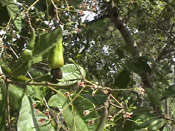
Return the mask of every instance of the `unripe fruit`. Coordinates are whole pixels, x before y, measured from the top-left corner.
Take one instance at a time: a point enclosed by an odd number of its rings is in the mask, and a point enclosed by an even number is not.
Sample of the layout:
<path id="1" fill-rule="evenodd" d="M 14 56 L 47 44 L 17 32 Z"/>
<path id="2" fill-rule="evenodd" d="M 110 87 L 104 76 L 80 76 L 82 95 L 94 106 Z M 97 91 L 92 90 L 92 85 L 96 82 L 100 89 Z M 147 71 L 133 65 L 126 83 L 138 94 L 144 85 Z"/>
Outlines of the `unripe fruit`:
<path id="1" fill-rule="evenodd" d="M 36 34 L 34 29 L 32 29 L 32 32 L 31 37 L 29 41 L 29 45 L 28 43 L 27 49 L 32 50 L 34 46 L 36 38 Z"/>
<path id="2" fill-rule="evenodd" d="M 48 63 L 50 68 L 53 69 L 61 68 L 64 64 L 63 49 L 62 42 L 62 38 L 60 38 L 60 39 L 53 49 L 52 48 L 48 58 Z"/>
<path id="3" fill-rule="evenodd" d="M 28 59 L 32 57 L 32 51 L 28 49 L 25 49 L 22 55 L 23 60 L 24 59 Z"/>

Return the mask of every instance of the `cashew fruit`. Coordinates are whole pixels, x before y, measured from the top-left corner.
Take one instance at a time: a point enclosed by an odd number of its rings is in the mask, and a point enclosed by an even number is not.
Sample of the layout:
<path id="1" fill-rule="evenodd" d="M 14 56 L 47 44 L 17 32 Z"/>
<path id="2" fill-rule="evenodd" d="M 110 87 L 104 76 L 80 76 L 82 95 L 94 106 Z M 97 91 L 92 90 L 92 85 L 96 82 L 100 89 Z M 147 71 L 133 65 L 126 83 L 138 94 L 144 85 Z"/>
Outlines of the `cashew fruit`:
<path id="1" fill-rule="evenodd" d="M 32 56 L 32 51 L 28 49 L 25 49 L 22 55 L 22 58 L 25 59 L 29 60 Z"/>
<path id="2" fill-rule="evenodd" d="M 32 31 L 31 37 L 29 41 L 29 43 L 27 47 L 27 49 L 32 50 L 35 44 L 36 36 L 35 30 L 33 28 Z"/>
<path id="3" fill-rule="evenodd" d="M 62 39 L 61 37 L 58 41 L 58 43 L 51 49 L 48 59 L 48 64 L 51 69 L 54 69 L 61 68 L 64 64 L 63 49 L 62 43 Z"/>

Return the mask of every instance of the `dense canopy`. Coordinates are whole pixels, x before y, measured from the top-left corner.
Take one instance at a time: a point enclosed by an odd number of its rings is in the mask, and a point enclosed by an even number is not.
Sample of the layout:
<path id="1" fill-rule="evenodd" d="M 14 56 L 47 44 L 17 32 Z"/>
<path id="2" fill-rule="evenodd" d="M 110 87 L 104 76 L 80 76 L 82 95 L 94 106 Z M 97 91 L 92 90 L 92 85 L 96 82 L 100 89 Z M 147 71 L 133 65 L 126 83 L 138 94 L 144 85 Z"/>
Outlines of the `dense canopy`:
<path id="1" fill-rule="evenodd" d="M 1 0 L 0 3 L 0 130 L 37 131 L 98 131 L 152 131 L 156 130 L 165 131 L 169 131 L 175 128 L 174 102 L 175 92 L 174 80 L 175 66 L 175 5 L 173 0 Z"/>

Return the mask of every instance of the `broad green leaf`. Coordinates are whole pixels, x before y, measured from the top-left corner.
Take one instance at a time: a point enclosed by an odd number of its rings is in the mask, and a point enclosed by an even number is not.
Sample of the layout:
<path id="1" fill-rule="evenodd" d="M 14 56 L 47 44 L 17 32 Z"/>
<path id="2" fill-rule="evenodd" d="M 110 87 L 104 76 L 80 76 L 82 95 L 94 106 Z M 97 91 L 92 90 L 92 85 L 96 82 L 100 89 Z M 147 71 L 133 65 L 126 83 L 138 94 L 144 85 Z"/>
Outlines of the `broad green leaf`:
<path id="1" fill-rule="evenodd" d="M 63 29 L 59 28 L 57 29 L 56 29 L 48 33 L 46 33 L 42 34 L 34 47 L 32 54 L 33 54 L 31 61 L 31 65 L 32 65 L 41 61 L 42 61 L 43 57 L 46 58 L 43 56 L 46 56 L 49 51 L 58 43 L 59 40 L 60 42 L 60 38 L 61 40 L 63 36 L 62 35 L 62 30 Z"/>
<path id="2" fill-rule="evenodd" d="M 151 72 L 151 68 L 150 67 L 147 63 L 147 60 L 142 57 L 137 57 L 139 58 L 135 58 L 137 59 L 133 62 L 129 62 L 128 65 L 129 69 L 138 74 L 145 73 L 150 73 Z"/>
<path id="3" fill-rule="evenodd" d="M 6 99 L 7 101 L 6 96 L 6 88 L 3 87 L 6 86 L 2 84 L 1 88 L 0 86 L 1 90 L 2 100 L 0 100 L 0 131 L 6 131 L 6 127 L 7 113 L 6 106 L 7 108 L 7 103 Z"/>
<path id="4" fill-rule="evenodd" d="M 70 101 L 65 95 L 66 90 L 60 90 L 57 95 L 52 96 L 49 100 L 48 104 L 50 105 L 48 106 L 56 107 L 62 111 L 62 114 L 65 121 L 71 130 L 72 131 L 95 131 L 97 128 L 99 121 L 98 117 L 99 117 L 98 113 L 94 110 L 95 106 L 87 99 L 81 96 L 78 96 L 73 102 L 73 103 L 68 106 L 68 105 Z M 91 112 L 87 115 L 84 115 L 84 112 L 85 110 L 89 110 Z M 89 122 L 90 120 L 94 121 L 94 124 L 90 125 Z M 73 99 L 76 95 L 73 95 L 72 98 Z"/>
<path id="5" fill-rule="evenodd" d="M 151 122 L 149 126 L 148 130 L 153 131 L 159 130 L 162 126 L 163 128 L 163 126 L 166 122 L 163 118 L 161 119 L 157 119 Z"/>
<path id="6" fill-rule="evenodd" d="M 151 101 L 152 102 L 157 106 L 160 108 L 161 108 L 161 103 L 158 97 L 158 95 L 156 91 L 150 88 L 145 88 L 146 93 L 147 93 L 149 98 Z"/>
<path id="7" fill-rule="evenodd" d="M 28 61 L 27 61 L 24 63 L 17 64 L 12 70 L 11 72 L 12 76 L 12 77 L 16 77 L 16 78 L 21 75 L 25 75 L 28 70 L 32 65 L 30 60 Z M 18 61 L 17 60 L 17 62 L 18 62 Z"/>
<path id="8" fill-rule="evenodd" d="M 118 48 L 116 51 L 116 52 L 120 59 L 124 58 L 125 57 L 124 52 L 122 49 Z"/>
<path id="9" fill-rule="evenodd" d="M 0 107 L 1 105 L 0 111 L 0 115 L 1 113 L 0 118 L 0 130 L 2 131 L 6 131 L 5 127 L 6 129 L 6 123 L 7 115 L 6 108 L 7 106 L 5 101 L 0 101 Z"/>
<path id="10" fill-rule="evenodd" d="M 60 42 L 60 38 L 61 40 L 63 36 L 62 34 L 62 30 L 63 29 L 59 28 L 57 29 L 56 29 L 48 33 L 46 33 L 42 34 L 36 44 L 36 45 L 33 50 L 33 57 L 43 56 L 44 55 L 50 51 L 50 49 L 52 49 L 58 42 L 59 40 Z"/>
<path id="11" fill-rule="evenodd" d="M 70 4 L 76 8 L 80 7 L 78 6 L 84 1 L 82 0 L 78 0 L 74 1 L 70 1 Z"/>
<path id="12" fill-rule="evenodd" d="M 4 25 L 3 24 L 8 22 L 9 18 L 8 11 L 7 13 L 7 9 L 4 5 L 3 7 L 1 3 L 0 4 L 0 19 L 1 17 L 0 22 L 0 26 Z M 3 18 L 3 19 L 2 20 L 2 18 Z"/>
<path id="13" fill-rule="evenodd" d="M 30 79 L 23 75 L 20 75 L 16 77 L 11 76 L 11 79 L 14 81 L 18 81 L 25 82 L 30 80 Z M 10 68 L 9 68 L 5 66 L 1 66 L 2 72 L 3 70 L 4 75 L 9 76 L 11 75 L 11 71 Z"/>
<path id="14" fill-rule="evenodd" d="M 117 87 L 122 88 L 128 87 L 127 86 L 130 80 L 130 72 L 128 70 L 124 69 L 118 74 L 118 75 L 116 79 L 115 80 L 115 86 L 119 86 Z"/>
<path id="15" fill-rule="evenodd" d="M 55 30 L 48 33 L 45 33 L 41 35 L 32 52 L 33 56 L 31 58 L 27 59 L 23 59 L 23 55 L 20 57 L 16 63 L 16 65 L 14 69 L 12 71 L 13 75 L 17 76 L 20 75 L 24 75 L 32 65 L 38 62 L 42 61 L 42 57 L 47 54 L 50 50 L 51 49 L 57 44 L 60 39 L 62 39 L 62 32 L 61 28 L 57 28 L 59 29 L 55 29 Z"/>
<path id="16" fill-rule="evenodd" d="M 32 5 L 33 2 L 35 2 L 35 0 L 24 0 L 26 1 L 22 0 L 18 0 L 18 2 L 25 2 L 26 5 Z"/>
<path id="17" fill-rule="evenodd" d="M 52 81 L 51 75 L 47 74 L 45 74 L 38 77 L 36 77 L 35 76 L 34 81 L 41 82 L 45 81 L 49 82 L 53 82 Z"/>
<path id="18" fill-rule="evenodd" d="M 104 20 L 100 20 L 96 22 L 91 24 L 91 25 L 88 26 L 89 29 L 94 30 L 101 30 L 108 26 L 110 24 L 108 23 L 109 21 L 105 19 Z"/>
<path id="19" fill-rule="evenodd" d="M 14 109 L 18 110 L 21 104 L 21 101 L 24 94 L 22 93 L 24 93 L 24 89 L 23 89 L 20 87 L 18 87 L 14 85 L 9 85 L 9 89 L 10 99 L 10 104 L 12 105 L 13 109 Z"/>
<path id="20" fill-rule="evenodd" d="M 165 88 L 165 93 L 162 95 L 166 98 L 173 97 L 175 97 L 175 86 L 173 85 L 171 86 L 169 86 L 166 90 Z"/>
<path id="21" fill-rule="evenodd" d="M 65 66 L 61 67 L 61 69 L 63 73 L 63 77 L 58 84 L 59 85 L 69 85 L 77 82 L 81 80 L 83 79 L 81 78 L 85 78 L 86 74 L 86 72 L 83 67 L 82 67 L 78 65 L 70 64 L 66 64 L 68 65 L 63 65 Z"/>
<path id="22" fill-rule="evenodd" d="M 49 131 L 54 131 L 53 127 L 52 126 L 49 122 L 48 118 L 41 112 L 33 107 L 32 105 L 35 104 L 34 100 L 26 95 L 24 95 L 24 97 L 22 99 L 21 107 L 20 109 L 18 121 L 17 128 L 18 131 L 47 131 L 51 130 Z"/>
<path id="23" fill-rule="evenodd" d="M 88 99 L 92 102 L 97 106 L 99 106 L 103 104 L 104 104 L 105 100 L 106 102 L 107 96 L 107 95 L 103 93 L 99 93 L 97 92 L 94 96 L 92 95 L 93 91 L 92 93 L 90 92 L 86 93 L 82 93 L 82 96 L 86 98 L 87 99 Z"/>
<path id="24" fill-rule="evenodd" d="M 149 112 L 150 110 L 139 108 L 135 111 L 137 112 L 134 112 L 132 117 L 131 120 L 133 121 L 128 121 L 126 122 L 124 130 L 128 131 L 132 130 L 137 131 L 141 131 L 145 129 L 146 128 L 147 128 L 151 131 L 155 129 L 157 130 L 161 128 L 165 123 L 165 120 L 163 119 L 158 118 L 157 116 Z"/>
<path id="25" fill-rule="evenodd" d="M 21 23 L 23 23 L 21 21 L 20 12 L 18 7 L 14 0 L 8 0 L 8 2 L 6 4 L 8 13 L 11 18 L 16 29 L 19 31 L 22 29 Z"/>
<path id="26" fill-rule="evenodd" d="M 44 96 L 46 95 L 46 87 L 44 86 L 27 86 L 27 87 L 26 91 L 25 91 L 27 95 L 31 96 L 32 98 L 36 98 L 42 101 Z"/>

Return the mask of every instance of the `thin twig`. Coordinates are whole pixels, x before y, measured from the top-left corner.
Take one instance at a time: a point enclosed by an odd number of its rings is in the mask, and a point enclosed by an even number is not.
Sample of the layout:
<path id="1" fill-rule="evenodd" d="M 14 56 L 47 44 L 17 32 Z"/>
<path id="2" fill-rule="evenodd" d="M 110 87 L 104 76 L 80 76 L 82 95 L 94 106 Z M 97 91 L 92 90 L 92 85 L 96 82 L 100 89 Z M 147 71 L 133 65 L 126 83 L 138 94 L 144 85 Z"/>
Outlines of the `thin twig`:
<path id="1" fill-rule="evenodd" d="M 7 79 L 7 81 L 9 84 L 20 85 L 28 85 L 43 86 L 48 86 L 48 88 L 50 88 L 55 91 L 58 91 L 52 87 L 59 87 L 59 89 L 65 89 L 69 87 L 71 87 L 77 84 L 75 83 L 68 85 L 61 85 L 55 84 L 48 82 L 25 82 L 13 81 L 9 79 Z"/>
<path id="2" fill-rule="evenodd" d="M 38 0 L 37 0 L 31 4 L 29 8 L 27 8 L 27 12 L 38 2 L 40 1 Z"/>
<path id="3" fill-rule="evenodd" d="M 111 94 L 110 93 L 110 97 L 114 98 L 112 99 L 115 100 L 116 103 L 120 105 L 121 108 L 122 106 L 122 104 Z"/>
<path id="4" fill-rule="evenodd" d="M 50 108 L 45 98 L 43 98 L 44 104 L 47 108 L 49 111 L 50 116 L 55 119 L 52 120 L 58 125 L 59 125 L 59 122 L 57 118 L 54 118 L 55 114 Z"/>
<path id="5" fill-rule="evenodd" d="M 12 127 L 11 129 L 11 122 L 10 109 L 10 100 L 9 91 L 8 85 L 9 87 L 9 85 L 6 81 L 6 92 L 7 96 L 6 94 L 7 99 L 6 97 L 7 101 L 7 107 L 8 121 L 9 131 L 11 131 Z"/>
<path id="6" fill-rule="evenodd" d="M 55 9 L 56 15 L 57 20 L 60 21 L 58 14 L 58 9 L 53 0 L 51 0 L 52 3 Z"/>
<path id="7" fill-rule="evenodd" d="M 86 87 L 83 87 L 76 95 L 64 108 L 56 115 L 58 116 L 67 108 L 72 104 L 75 99 L 79 96 L 84 89 Z"/>

